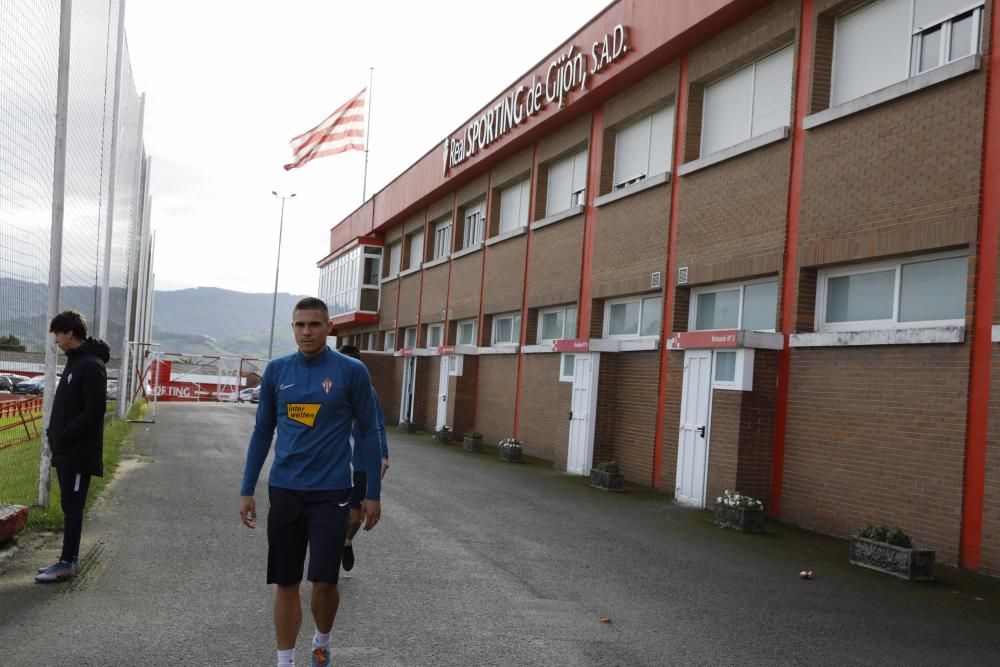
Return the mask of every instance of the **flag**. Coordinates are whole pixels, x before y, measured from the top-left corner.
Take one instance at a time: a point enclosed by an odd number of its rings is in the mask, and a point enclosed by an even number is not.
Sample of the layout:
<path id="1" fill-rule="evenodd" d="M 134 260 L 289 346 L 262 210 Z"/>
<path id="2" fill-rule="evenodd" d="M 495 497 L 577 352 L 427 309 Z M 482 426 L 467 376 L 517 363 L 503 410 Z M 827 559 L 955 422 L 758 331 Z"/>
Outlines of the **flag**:
<path id="1" fill-rule="evenodd" d="M 290 140 L 293 156 L 293 162 L 284 165 L 285 171 L 300 167 L 314 159 L 352 150 L 364 150 L 364 111 L 367 88 L 365 88 L 335 111 L 317 126 Z"/>

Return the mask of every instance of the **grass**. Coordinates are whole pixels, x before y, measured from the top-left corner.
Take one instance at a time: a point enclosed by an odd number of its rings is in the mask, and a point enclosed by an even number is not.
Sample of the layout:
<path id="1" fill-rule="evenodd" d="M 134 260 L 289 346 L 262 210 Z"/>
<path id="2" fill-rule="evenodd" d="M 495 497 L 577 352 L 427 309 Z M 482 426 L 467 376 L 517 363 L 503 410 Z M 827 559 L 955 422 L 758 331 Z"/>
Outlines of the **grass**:
<path id="1" fill-rule="evenodd" d="M 29 530 L 44 531 L 60 531 L 63 525 L 63 514 L 60 504 L 59 486 L 55 478 L 55 470 L 51 470 L 50 500 L 48 510 L 34 504 L 37 500 L 40 451 L 40 440 L 36 439 L 0 451 L 0 479 L 4 493 L 0 501 L 31 506 L 27 522 Z M 132 425 L 126 421 L 114 420 L 104 428 L 104 477 L 92 477 L 88 501 L 88 507 L 114 476 L 123 448 L 127 447 Z M 145 403 L 138 402 L 130 409 L 129 418 L 140 418 L 145 410 Z"/>

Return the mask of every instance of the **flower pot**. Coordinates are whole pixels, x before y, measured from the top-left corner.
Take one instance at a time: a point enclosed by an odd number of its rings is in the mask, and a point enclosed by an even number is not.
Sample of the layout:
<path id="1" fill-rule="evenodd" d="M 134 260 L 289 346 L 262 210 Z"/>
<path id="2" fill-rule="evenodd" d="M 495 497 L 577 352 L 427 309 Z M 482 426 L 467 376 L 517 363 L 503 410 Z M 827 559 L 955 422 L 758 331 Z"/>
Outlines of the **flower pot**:
<path id="1" fill-rule="evenodd" d="M 25 527 L 29 509 L 27 506 L 0 504 L 0 544 L 11 538 Z"/>
<path id="2" fill-rule="evenodd" d="M 463 450 L 471 452 L 483 452 L 483 442 L 482 438 L 477 438 L 465 437 L 463 440 Z"/>
<path id="3" fill-rule="evenodd" d="M 450 431 L 438 431 L 435 435 L 436 440 L 442 443 L 450 443 L 452 440 L 452 435 Z"/>
<path id="4" fill-rule="evenodd" d="M 499 447 L 498 450 L 499 459 L 510 462 L 522 462 L 522 449 L 518 447 Z"/>
<path id="5" fill-rule="evenodd" d="M 414 434 L 417 432 L 417 427 L 415 423 L 409 422 L 404 422 L 399 424 L 399 429 L 405 433 Z"/>
<path id="6" fill-rule="evenodd" d="M 591 470 L 590 477 L 590 485 L 607 491 L 620 492 L 624 491 L 624 474 L 619 472 L 617 473 Z"/>
<path id="7" fill-rule="evenodd" d="M 889 544 L 855 536 L 850 540 L 850 563 L 856 565 L 879 571 L 912 581 L 933 581 L 933 568 L 935 561 L 935 552 L 931 550 L 919 550 L 895 546 Z"/>
<path id="8" fill-rule="evenodd" d="M 714 522 L 723 527 L 733 528 L 745 532 L 763 532 L 763 520 L 764 514 L 763 509 L 755 509 L 743 507 L 732 507 L 718 502 L 714 507 Z"/>

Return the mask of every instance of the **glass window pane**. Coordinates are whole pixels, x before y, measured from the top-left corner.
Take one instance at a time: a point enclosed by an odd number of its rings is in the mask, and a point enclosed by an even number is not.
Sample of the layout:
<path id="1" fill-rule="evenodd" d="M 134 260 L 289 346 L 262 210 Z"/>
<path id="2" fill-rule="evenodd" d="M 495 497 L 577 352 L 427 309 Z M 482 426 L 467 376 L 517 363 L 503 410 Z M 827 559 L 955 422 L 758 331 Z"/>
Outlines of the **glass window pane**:
<path id="1" fill-rule="evenodd" d="M 968 261 L 966 257 L 957 257 L 947 259 L 907 264 L 902 267 L 899 321 L 906 322 L 951 319 L 961 319 L 965 317 L 967 285 L 967 271 Z"/>
<path id="2" fill-rule="evenodd" d="M 743 318 L 741 328 L 747 330 L 768 330 L 775 329 L 776 324 L 778 283 L 776 281 L 750 285 L 744 287 Z"/>
<path id="3" fill-rule="evenodd" d="M 940 52 L 942 33 L 941 27 L 939 26 L 921 34 L 920 38 L 921 48 L 919 68 L 918 71 L 922 72 L 937 66 L 940 62 Z"/>
<path id="4" fill-rule="evenodd" d="M 548 340 L 559 339 L 563 337 L 563 311 L 556 311 L 543 314 L 542 319 L 542 340 Z"/>
<path id="5" fill-rule="evenodd" d="M 640 308 L 640 303 L 637 301 L 624 303 L 612 304 L 610 307 L 609 335 L 636 335 L 638 331 Z"/>
<path id="6" fill-rule="evenodd" d="M 640 333 L 641 336 L 654 336 L 660 334 L 660 327 L 662 316 L 662 297 L 651 297 L 643 299 Z"/>
<path id="7" fill-rule="evenodd" d="M 512 322 L 511 318 L 504 318 L 502 319 L 498 319 L 496 323 L 496 329 L 495 342 L 501 343 L 502 342 L 511 342 Z"/>
<path id="8" fill-rule="evenodd" d="M 893 312 L 895 277 L 895 270 L 890 270 L 832 278 L 827 282 L 826 322 L 841 322 L 891 319 Z"/>
<path id="9" fill-rule="evenodd" d="M 576 338 L 577 334 L 577 307 L 571 307 L 566 309 L 565 314 L 565 323 L 563 337 L 569 339 Z"/>
<path id="10" fill-rule="evenodd" d="M 574 373 L 575 355 L 571 354 L 564 354 L 563 359 L 561 375 L 564 377 L 573 377 Z"/>
<path id="11" fill-rule="evenodd" d="M 737 353 L 734 351 L 717 351 L 715 354 L 715 361 L 716 363 L 714 380 L 722 382 L 735 382 L 736 362 Z"/>
<path id="12" fill-rule="evenodd" d="M 697 312 L 695 330 L 714 329 L 734 329 L 738 327 L 739 309 L 739 289 L 699 294 L 697 300 Z"/>
<path id="13" fill-rule="evenodd" d="M 974 39 L 973 32 L 974 22 L 972 12 L 954 20 L 953 19 L 951 37 L 950 50 L 948 59 L 951 61 L 972 54 L 976 49 L 978 39 Z"/>

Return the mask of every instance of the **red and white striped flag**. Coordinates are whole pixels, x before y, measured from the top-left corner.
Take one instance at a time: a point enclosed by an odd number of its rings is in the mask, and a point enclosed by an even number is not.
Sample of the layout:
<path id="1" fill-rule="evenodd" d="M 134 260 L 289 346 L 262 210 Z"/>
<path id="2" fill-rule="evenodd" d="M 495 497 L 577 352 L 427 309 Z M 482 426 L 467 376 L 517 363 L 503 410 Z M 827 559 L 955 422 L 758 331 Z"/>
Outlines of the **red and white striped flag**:
<path id="1" fill-rule="evenodd" d="M 301 166 L 316 158 L 332 155 L 350 150 L 364 150 L 364 112 L 366 88 L 341 106 L 317 126 L 290 140 L 294 161 L 283 166 L 285 170 L 290 170 Z"/>

